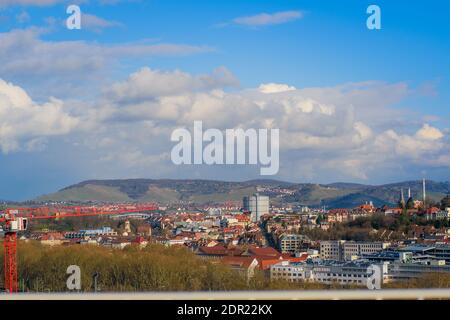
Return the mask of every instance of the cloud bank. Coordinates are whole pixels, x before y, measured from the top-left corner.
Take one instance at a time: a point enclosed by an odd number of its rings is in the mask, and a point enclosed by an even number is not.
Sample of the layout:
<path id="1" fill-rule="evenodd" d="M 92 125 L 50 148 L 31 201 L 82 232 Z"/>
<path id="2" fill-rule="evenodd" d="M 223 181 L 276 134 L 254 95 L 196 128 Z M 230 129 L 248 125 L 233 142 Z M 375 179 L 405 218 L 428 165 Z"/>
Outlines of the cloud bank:
<path id="1" fill-rule="evenodd" d="M 450 167 L 450 146 L 448 132 L 421 121 L 420 116 L 404 118 L 404 111 L 394 106 L 408 97 L 413 90 L 403 83 L 387 83 L 375 81 L 345 84 L 333 87 L 299 88 L 286 84 L 274 83 L 262 84 L 256 88 L 240 89 L 238 79 L 226 68 L 220 67 L 208 74 L 196 75 L 178 70 L 165 71 L 144 67 L 131 74 L 126 78 L 107 86 L 95 100 L 88 102 L 74 100 L 66 101 L 49 98 L 46 103 L 35 104 L 24 90 L 4 81 L 0 82 L 0 114 L 3 120 L 0 132 L 0 146 L 4 153 L 32 149 L 44 139 L 55 140 L 62 139 L 87 150 L 93 157 L 92 165 L 98 173 L 107 167 L 119 169 L 123 176 L 149 176 L 151 171 L 166 176 L 177 176 L 182 169 L 185 174 L 202 174 L 202 168 L 180 168 L 173 165 L 168 156 L 172 146 L 169 140 L 172 130 L 181 127 L 191 128 L 194 120 L 202 120 L 205 128 L 279 128 L 281 149 L 280 176 L 298 180 L 317 179 L 332 174 L 331 181 L 340 177 L 359 180 L 371 179 L 385 170 L 399 170 L 415 166 Z M 222 169 L 215 167 L 215 174 L 218 179 Z"/>
<path id="2" fill-rule="evenodd" d="M 250 16 L 239 17 L 232 20 L 234 24 L 241 25 L 250 26 L 254 27 L 270 25 L 282 24 L 297 20 L 303 18 L 304 14 L 302 11 L 282 11 L 284 12 L 266 13 L 262 13 Z"/>

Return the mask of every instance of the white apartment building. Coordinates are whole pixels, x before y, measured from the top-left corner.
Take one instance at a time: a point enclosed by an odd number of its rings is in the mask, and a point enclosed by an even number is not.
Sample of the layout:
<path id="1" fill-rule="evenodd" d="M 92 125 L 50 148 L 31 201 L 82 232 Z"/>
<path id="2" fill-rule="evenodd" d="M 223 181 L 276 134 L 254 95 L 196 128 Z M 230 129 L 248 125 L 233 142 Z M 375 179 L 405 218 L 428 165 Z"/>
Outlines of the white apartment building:
<path id="1" fill-rule="evenodd" d="M 366 286 L 368 278 L 372 276 L 373 272 L 368 268 L 375 264 L 366 262 L 340 262 L 323 260 L 321 261 L 311 262 L 291 263 L 288 261 L 283 261 L 277 264 L 271 266 L 270 273 L 271 280 L 285 280 L 291 282 L 297 282 L 304 281 L 317 282 L 327 284 L 337 283 L 342 284 Z M 388 272 L 388 264 L 376 264 L 382 271 L 383 279 L 385 278 Z"/>
<path id="2" fill-rule="evenodd" d="M 320 241 L 320 257 L 323 259 L 335 260 L 340 261 L 347 260 L 351 260 L 358 257 L 362 257 L 363 255 L 370 254 L 381 251 L 387 249 L 391 244 L 387 242 L 359 242 L 340 240 L 334 241 Z"/>

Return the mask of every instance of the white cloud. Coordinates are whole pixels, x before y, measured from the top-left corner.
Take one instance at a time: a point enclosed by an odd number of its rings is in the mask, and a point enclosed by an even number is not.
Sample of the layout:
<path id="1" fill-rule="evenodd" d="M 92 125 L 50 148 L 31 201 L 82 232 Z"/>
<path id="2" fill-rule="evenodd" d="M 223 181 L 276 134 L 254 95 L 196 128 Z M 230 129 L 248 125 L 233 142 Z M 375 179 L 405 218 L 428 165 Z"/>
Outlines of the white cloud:
<path id="1" fill-rule="evenodd" d="M 32 27 L 27 29 L 18 29 L 0 34 L 0 74 L 5 79 L 27 85 L 33 89 L 35 94 L 45 95 L 66 96 L 70 93 L 78 93 L 87 95 L 86 88 L 98 90 L 108 76 L 115 65 L 123 59 L 147 58 L 159 56 L 183 56 L 214 51 L 211 47 L 166 43 L 157 43 L 146 41 L 142 41 L 130 43 L 103 45 L 96 42 L 82 41 L 49 41 L 40 39 L 49 29 Z"/>
<path id="2" fill-rule="evenodd" d="M 75 70 L 79 73 L 85 72 L 91 72 L 105 66 L 108 61 L 124 57 L 130 58 L 140 56 L 164 56 L 194 54 L 211 51 L 210 47 L 163 43 L 155 44 L 133 43 L 114 45 L 102 45 L 94 42 L 80 41 L 45 41 L 38 38 L 48 30 L 41 28 L 31 28 L 23 30 L 19 29 L 4 33 L 0 33 L 0 58 L 3 62 L 0 66 L 0 73 L 16 73 L 28 75 L 37 74 L 69 74 Z"/>
<path id="3" fill-rule="evenodd" d="M 13 5 L 24 6 L 50 6 L 67 1 L 68 0 L 1 0 L 0 3 L 0 7 L 15 6 Z"/>
<path id="4" fill-rule="evenodd" d="M 107 127 L 134 127 L 132 137 L 145 136 L 159 137 L 150 149 L 148 142 L 129 142 L 134 146 L 140 144 L 148 146 L 149 150 L 156 146 L 167 153 L 170 144 L 168 140 L 171 130 L 181 126 L 190 128 L 194 120 L 202 120 L 205 127 L 225 128 L 260 128 L 269 127 L 281 129 L 282 170 L 289 178 L 294 167 L 296 176 L 313 178 L 324 172 L 334 171 L 343 175 L 366 180 L 380 168 L 419 163 L 433 158 L 440 159 L 432 165 L 444 164 L 448 148 L 440 130 L 425 124 L 412 134 L 406 134 L 396 122 L 403 122 L 405 131 L 421 119 L 403 119 L 403 112 L 391 107 L 406 98 L 411 90 L 403 83 L 388 84 L 379 82 L 352 83 L 334 87 L 297 89 L 285 84 L 264 84 L 255 89 L 235 91 L 224 91 L 225 87 L 235 82 L 234 77 L 222 77 L 234 81 L 219 81 L 214 72 L 210 75 L 196 76 L 180 71 L 160 71 L 144 68 L 133 74 L 125 81 L 114 84 L 106 91 L 101 103 L 97 105 L 96 111 L 101 117 L 103 125 Z M 114 141 L 124 140 L 123 136 Z M 114 135 L 110 128 L 108 134 Z"/>
<path id="5" fill-rule="evenodd" d="M 443 136 L 438 129 L 425 124 L 414 135 L 400 134 L 392 129 L 385 131 L 376 138 L 375 145 L 379 151 L 385 153 L 390 157 L 410 158 L 418 161 L 428 159 L 427 155 L 435 157 L 434 153 L 439 151 L 448 152 L 445 148 L 446 148 L 444 141 L 442 140 Z"/>
<path id="6" fill-rule="evenodd" d="M 221 88 L 229 86 L 236 86 L 240 83 L 227 69 L 222 67 L 216 69 L 209 75 L 193 76 L 187 73 L 177 70 L 170 72 L 155 70 L 145 67 L 129 76 L 127 80 L 123 82 L 113 84 L 110 90 L 106 90 L 106 94 L 119 102 L 135 102 L 145 100 L 151 100 L 155 98 L 173 96 L 192 92 L 208 90 L 216 88 Z"/>
<path id="7" fill-rule="evenodd" d="M 96 158 L 93 164 L 98 173 L 119 171 L 123 172 L 122 176 L 147 176 L 149 171 L 168 176 L 193 173 L 201 175 L 201 168 L 174 168 L 167 156 L 172 146 L 169 140 L 172 130 L 181 127 L 191 128 L 194 120 L 202 120 L 205 128 L 280 128 L 281 156 L 280 178 L 314 180 L 326 176 L 328 180 L 337 177 L 364 179 L 378 177 L 380 172 L 386 170 L 399 170 L 404 166 L 416 166 L 424 164 L 431 166 L 449 166 L 450 151 L 447 131 L 420 122 L 423 117 L 411 115 L 404 119 L 404 111 L 392 107 L 407 97 L 411 91 L 404 83 L 391 84 L 379 82 L 351 83 L 334 87 L 318 88 L 295 88 L 286 84 L 282 85 L 265 84 L 253 89 L 237 89 L 238 81 L 228 70 L 222 67 L 208 74 L 195 75 L 178 70 L 166 71 L 142 68 L 122 81 L 112 84 L 95 100 L 88 102 L 73 100 L 64 102 L 50 98 L 47 103 L 36 104 L 22 89 L 3 83 L 3 91 L 8 93 L 0 96 L 3 108 L 0 141 L 3 152 L 11 152 L 22 148 L 26 150 L 43 150 L 47 137 L 62 135 L 64 140 L 87 150 L 89 155 Z M 28 119 L 20 123 L 22 127 L 16 132 L 11 129 L 15 119 Z M 215 168 L 216 179 L 227 169 Z M 268 88 L 270 93 L 263 92 Z"/>
<path id="8" fill-rule="evenodd" d="M 30 20 L 30 16 L 29 15 L 26 11 L 22 11 L 22 12 L 17 15 L 16 14 L 16 19 L 18 23 L 25 23 L 29 21 Z"/>
<path id="9" fill-rule="evenodd" d="M 78 123 L 78 119 L 67 114 L 64 110 L 64 105 L 62 101 L 52 98 L 46 103 L 40 104 L 33 102 L 26 92 L 22 88 L 6 82 L 0 79 L 0 148 L 3 153 L 7 153 L 23 149 L 21 143 L 25 143 L 25 149 L 30 150 L 34 150 L 43 146 L 46 137 L 61 135 L 65 135 L 72 131 Z"/>
<path id="10" fill-rule="evenodd" d="M 221 88 L 229 86 L 236 86 L 240 83 L 227 69 L 222 67 L 215 69 L 211 75 L 203 75 L 195 77 L 187 73 L 178 70 L 167 72 L 152 69 L 145 67 L 129 76 L 127 80 L 123 82 L 114 84 L 107 94 L 121 102 L 150 99 L 159 97 L 192 92 L 208 90 L 216 88 Z"/>
<path id="11" fill-rule="evenodd" d="M 110 21 L 97 16 L 91 14 L 83 13 L 81 16 L 81 25 L 83 29 L 91 30 L 95 32 L 99 32 L 105 28 L 118 27 L 122 26 L 123 25 L 119 22 L 115 21 Z"/>
<path id="12" fill-rule="evenodd" d="M 416 135 L 419 139 L 428 140 L 438 140 L 442 138 L 443 138 L 444 135 L 443 134 L 439 129 L 432 127 L 428 124 L 424 124 L 422 128 L 418 131 L 417 131 Z"/>
<path id="13" fill-rule="evenodd" d="M 267 94 L 274 93 L 278 93 L 283 92 L 296 90 L 296 88 L 295 87 L 284 84 L 270 83 L 266 84 L 262 84 L 259 86 L 259 90 L 263 93 L 269 93 Z"/>
<path id="14" fill-rule="evenodd" d="M 233 23 L 240 25 L 253 26 L 253 27 L 269 25 L 281 24 L 289 22 L 303 18 L 304 13 L 300 11 L 282 11 L 284 12 L 268 13 L 262 13 L 250 16 L 240 17 L 233 19 Z"/>

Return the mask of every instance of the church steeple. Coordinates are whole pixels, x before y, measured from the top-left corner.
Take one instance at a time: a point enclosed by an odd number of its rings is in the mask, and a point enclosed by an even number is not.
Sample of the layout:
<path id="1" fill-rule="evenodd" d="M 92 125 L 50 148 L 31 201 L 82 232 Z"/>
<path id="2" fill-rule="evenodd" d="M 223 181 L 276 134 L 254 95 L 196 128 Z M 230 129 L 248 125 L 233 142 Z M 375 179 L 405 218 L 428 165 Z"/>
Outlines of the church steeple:
<path id="1" fill-rule="evenodd" d="M 405 208 L 405 203 L 406 205 L 404 197 L 403 188 L 401 188 L 400 198 L 399 201 L 399 205 L 402 209 Z"/>
<path id="2" fill-rule="evenodd" d="M 406 203 L 406 208 L 409 209 L 415 209 L 413 208 L 415 207 L 414 200 L 411 194 L 411 188 L 408 188 L 408 199 Z"/>

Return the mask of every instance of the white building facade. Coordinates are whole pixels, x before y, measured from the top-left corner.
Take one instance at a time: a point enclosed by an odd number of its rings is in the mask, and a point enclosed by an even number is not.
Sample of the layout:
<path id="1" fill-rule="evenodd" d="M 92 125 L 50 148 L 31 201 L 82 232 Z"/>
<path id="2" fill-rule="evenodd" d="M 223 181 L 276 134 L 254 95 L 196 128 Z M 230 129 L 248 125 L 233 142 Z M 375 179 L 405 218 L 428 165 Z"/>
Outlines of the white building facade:
<path id="1" fill-rule="evenodd" d="M 349 260 L 362 257 L 365 255 L 370 254 L 384 250 L 390 247 L 390 243 L 386 242 L 359 242 L 340 240 L 334 241 L 320 241 L 320 258 L 325 259 L 340 261 Z"/>
<path id="2" fill-rule="evenodd" d="M 338 263 L 335 261 L 329 261 L 323 260 L 319 262 L 309 263 L 299 262 L 301 263 L 291 263 L 288 261 L 283 261 L 277 264 L 271 266 L 270 273 L 271 280 L 283 280 L 291 282 L 302 282 L 300 281 L 316 282 L 326 284 L 338 283 L 344 285 L 349 285 L 366 286 L 368 281 L 373 275 L 373 271 L 371 267 L 376 266 L 380 268 L 381 274 L 381 282 L 385 279 L 388 273 L 388 264 L 375 264 L 367 262 L 348 262 Z"/>

